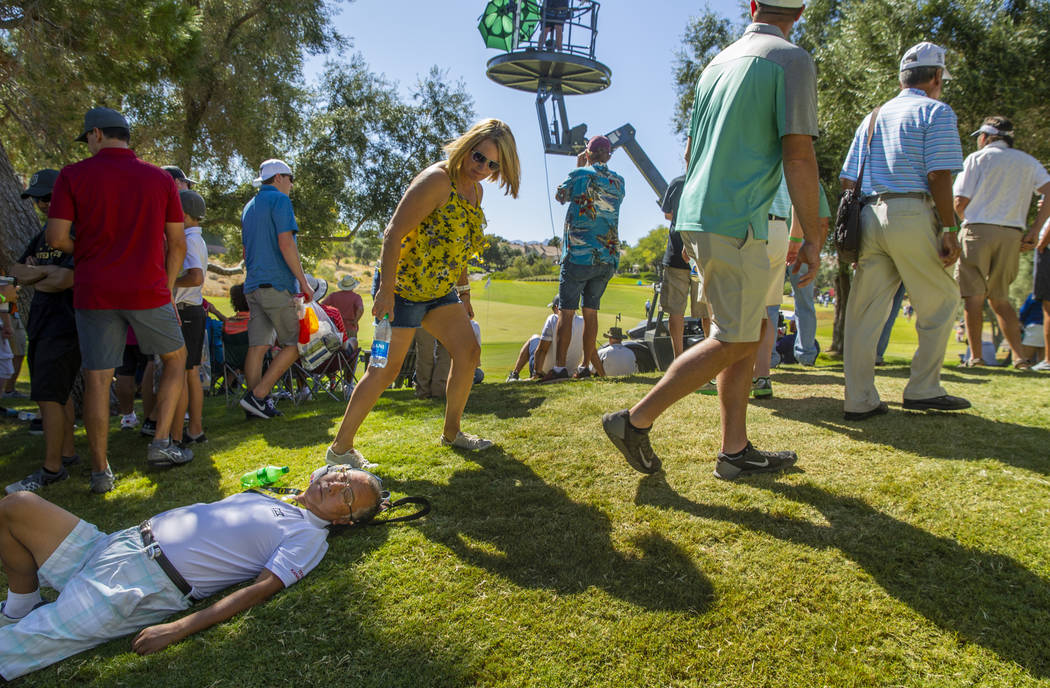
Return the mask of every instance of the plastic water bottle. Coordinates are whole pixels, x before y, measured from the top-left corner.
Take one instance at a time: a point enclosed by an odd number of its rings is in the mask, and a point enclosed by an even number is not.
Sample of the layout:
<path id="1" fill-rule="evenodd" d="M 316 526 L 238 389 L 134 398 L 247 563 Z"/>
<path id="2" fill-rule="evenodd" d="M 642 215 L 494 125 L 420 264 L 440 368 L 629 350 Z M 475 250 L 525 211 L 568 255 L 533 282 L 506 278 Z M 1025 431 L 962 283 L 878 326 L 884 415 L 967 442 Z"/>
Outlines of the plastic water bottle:
<path id="1" fill-rule="evenodd" d="M 388 359 L 388 354 L 391 337 L 391 327 L 389 323 L 389 314 L 384 314 L 384 318 L 376 327 L 372 344 L 369 365 L 373 367 L 382 368 L 386 367 Z"/>
<path id="2" fill-rule="evenodd" d="M 244 488 L 267 486 L 274 484 L 284 477 L 290 470 L 288 466 L 279 467 L 270 465 L 245 473 L 241 478 L 241 483 Z"/>

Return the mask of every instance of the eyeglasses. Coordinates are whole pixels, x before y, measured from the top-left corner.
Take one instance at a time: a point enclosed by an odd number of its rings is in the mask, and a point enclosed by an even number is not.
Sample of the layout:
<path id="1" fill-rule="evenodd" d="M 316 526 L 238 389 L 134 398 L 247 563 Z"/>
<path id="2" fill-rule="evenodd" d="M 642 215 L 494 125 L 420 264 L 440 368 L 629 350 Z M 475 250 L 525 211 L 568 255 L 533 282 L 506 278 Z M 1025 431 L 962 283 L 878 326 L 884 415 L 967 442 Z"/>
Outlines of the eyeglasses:
<path id="1" fill-rule="evenodd" d="M 294 175 L 290 174 L 289 174 L 288 174 L 282 176 L 286 176 L 288 179 L 289 183 L 294 183 Z"/>
<path id="2" fill-rule="evenodd" d="M 492 172 L 498 172 L 500 168 L 500 164 L 497 162 L 489 159 L 477 150 L 472 151 L 472 159 L 476 164 L 487 165 Z"/>

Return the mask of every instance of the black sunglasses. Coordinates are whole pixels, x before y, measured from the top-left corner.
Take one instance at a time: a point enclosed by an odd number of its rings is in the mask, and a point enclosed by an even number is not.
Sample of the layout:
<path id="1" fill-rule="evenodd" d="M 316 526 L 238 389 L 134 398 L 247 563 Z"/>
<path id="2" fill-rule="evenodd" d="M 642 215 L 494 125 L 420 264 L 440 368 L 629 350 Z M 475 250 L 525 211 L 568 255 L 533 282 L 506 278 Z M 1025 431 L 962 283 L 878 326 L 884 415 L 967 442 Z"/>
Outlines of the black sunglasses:
<path id="1" fill-rule="evenodd" d="M 52 198 L 51 193 L 43 196 L 35 198 L 34 201 L 38 203 L 50 203 Z"/>
<path id="2" fill-rule="evenodd" d="M 287 174 L 283 176 L 285 176 L 287 177 L 290 183 L 294 183 L 294 175 L 291 174 Z"/>
<path id="3" fill-rule="evenodd" d="M 483 165 L 487 165 L 492 172 L 498 172 L 500 167 L 499 163 L 489 159 L 478 151 L 476 150 L 472 152 L 472 160 L 476 163 Z"/>

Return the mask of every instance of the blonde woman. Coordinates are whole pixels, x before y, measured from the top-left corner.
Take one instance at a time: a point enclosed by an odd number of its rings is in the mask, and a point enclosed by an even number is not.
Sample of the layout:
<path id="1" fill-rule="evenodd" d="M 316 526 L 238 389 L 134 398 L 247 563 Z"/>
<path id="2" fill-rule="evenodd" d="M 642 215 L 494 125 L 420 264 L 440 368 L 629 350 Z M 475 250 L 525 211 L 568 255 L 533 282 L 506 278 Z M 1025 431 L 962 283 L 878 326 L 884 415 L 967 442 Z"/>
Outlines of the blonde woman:
<path id="1" fill-rule="evenodd" d="M 467 273 L 468 259 L 481 252 L 485 219 L 481 209 L 482 191 L 480 181 L 498 182 L 505 193 L 517 198 L 520 174 L 515 141 L 509 126 L 497 119 L 485 119 L 445 147 L 447 159 L 427 167 L 410 184 L 385 230 L 380 267 L 373 283 L 373 315 L 378 321 L 389 315 L 392 332 L 387 365 L 383 368 L 369 367 L 354 390 L 336 436 L 326 455 L 329 463 L 364 467 L 369 464 L 354 446 L 356 432 L 384 390 L 393 382 L 413 341 L 416 328 L 423 326 L 451 353 L 452 364 L 446 387 L 446 412 L 440 445 L 478 451 L 493 446 L 491 441 L 461 432 L 461 419 L 481 353 L 470 322 L 472 314 Z"/>

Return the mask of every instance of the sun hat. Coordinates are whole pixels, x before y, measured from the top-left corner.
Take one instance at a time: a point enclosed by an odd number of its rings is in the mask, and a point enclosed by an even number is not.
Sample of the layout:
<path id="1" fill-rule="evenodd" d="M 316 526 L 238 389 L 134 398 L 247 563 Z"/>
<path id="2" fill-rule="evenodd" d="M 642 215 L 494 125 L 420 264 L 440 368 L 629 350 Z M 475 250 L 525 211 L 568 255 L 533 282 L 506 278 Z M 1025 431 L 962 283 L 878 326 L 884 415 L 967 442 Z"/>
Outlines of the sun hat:
<path id="1" fill-rule="evenodd" d="M 346 274 L 338 281 L 337 285 L 340 290 L 347 291 L 352 291 L 358 286 L 359 282 L 352 275 Z"/>

